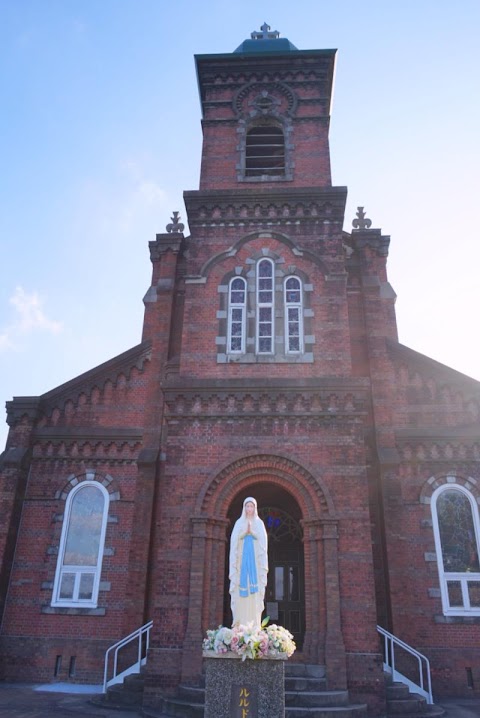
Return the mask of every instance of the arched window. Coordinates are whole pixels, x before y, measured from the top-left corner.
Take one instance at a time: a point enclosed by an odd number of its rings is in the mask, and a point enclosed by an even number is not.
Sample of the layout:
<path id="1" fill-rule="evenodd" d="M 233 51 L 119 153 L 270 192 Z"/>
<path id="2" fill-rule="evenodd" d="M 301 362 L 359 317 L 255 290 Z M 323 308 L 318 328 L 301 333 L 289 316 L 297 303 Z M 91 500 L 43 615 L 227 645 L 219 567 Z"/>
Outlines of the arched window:
<path id="1" fill-rule="evenodd" d="M 245 327 L 246 321 L 246 280 L 240 277 L 235 277 L 230 281 L 229 292 L 228 325 L 228 337 L 227 341 L 228 353 L 245 353 L 245 337 L 246 331 Z"/>
<path id="2" fill-rule="evenodd" d="M 285 323 L 285 350 L 287 354 L 298 353 L 303 352 L 303 320 L 302 297 L 302 287 L 300 279 L 296 277 L 291 276 L 286 278 L 284 285 Z"/>
<path id="3" fill-rule="evenodd" d="M 272 261 L 268 259 L 261 259 L 257 265 L 257 316 L 256 349 L 258 354 L 272 354 L 274 349 L 274 266 Z"/>
<path id="4" fill-rule="evenodd" d="M 95 607 L 97 603 L 108 513 L 109 497 L 105 488 L 96 481 L 84 481 L 79 484 L 69 493 L 66 503 L 52 602 L 52 606 L 80 606 Z"/>
<path id="5" fill-rule="evenodd" d="M 285 142 L 282 128 L 272 124 L 266 125 L 253 126 L 247 133 L 246 141 L 245 177 L 256 177 L 264 175 L 271 176 L 285 176 Z"/>
<path id="6" fill-rule="evenodd" d="M 478 508 L 471 493 L 459 485 L 445 484 L 434 492 L 431 504 L 442 600 L 445 615 L 463 615 L 480 614 L 480 602 L 479 525 Z"/>

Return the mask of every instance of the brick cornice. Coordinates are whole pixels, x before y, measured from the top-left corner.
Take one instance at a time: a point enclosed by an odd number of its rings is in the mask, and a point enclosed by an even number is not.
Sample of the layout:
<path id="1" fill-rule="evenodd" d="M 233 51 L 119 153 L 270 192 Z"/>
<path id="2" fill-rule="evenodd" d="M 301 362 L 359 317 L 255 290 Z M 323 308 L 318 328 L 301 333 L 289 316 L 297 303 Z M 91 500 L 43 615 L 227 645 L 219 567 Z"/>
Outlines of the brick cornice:
<path id="1" fill-rule="evenodd" d="M 472 462 L 476 463 L 480 461 L 480 430 L 478 426 L 468 426 L 466 427 L 448 427 L 444 428 L 436 427 L 429 428 L 396 430 L 395 435 L 396 446 L 402 461 L 417 463 L 418 462 L 447 462 L 448 466 L 468 464 Z"/>
<path id="2" fill-rule="evenodd" d="M 119 443 L 137 444 L 142 439 L 143 431 L 141 428 L 118 428 L 80 427 L 60 426 L 58 427 L 51 427 L 37 428 L 33 433 L 33 439 L 37 442 L 46 442 L 54 444 L 65 443 L 81 443 L 88 442 L 94 444 L 100 443 L 104 444 Z"/>
<path id="3" fill-rule="evenodd" d="M 220 382 L 195 382 L 165 387 L 164 393 L 167 410 L 167 419 L 188 419 L 222 417 L 232 419 L 240 419 L 246 417 L 302 417 L 321 418 L 330 420 L 335 417 L 363 419 L 367 412 L 368 384 L 365 380 L 348 379 L 342 380 L 336 379 L 313 381 L 285 382 L 281 380 L 251 382 L 242 380 L 229 382 L 228 386 Z"/>
<path id="4" fill-rule="evenodd" d="M 173 233 L 164 233 L 156 235 L 156 240 L 149 242 L 150 256 L 152 261 L 160 259 L 162 255 L 169 250 L 176 254 L 179 252 L 184 241 L 184 237 L 183 233 L 177 232 Z"/>
<path id="5" fill-rule="evenodd" d="M 347 191 L 347 187 L 303 188 L 286 187 L 263 190 L 257 185 L 251 189 L 192 191 L 183 192 L 190 228 L 197 226 L 217 226 L 224 223 L 230 226 L 256 225 L 260 227 L 276 225 L 287 226 L 300 221 L 308 223 L 339 222 L 343 224 L 344 213 Z"/>
<path id="6" fill-rule="evenodd" d="M 7 424 L 11 427 L 15 426 L 24 416 L 30 421 L 34 421 L 38 416 L 40 404 L 40 397 L 36 396 L 21 396 L 19 397 L 14 397 L 13 400 L 6 402 L 7 416 Z"/>
<path id="7" fill-rule="evenodd" d="M 471 426 L 449 427 L 429 427 L 415 428 L 397 429 L 395 433 L 396 440 L 398 444 L 410 443 L 411 442 L 436 441 L 443 442 L 476 441 L 480 442 L 480 425 L 469 425 Z"/>

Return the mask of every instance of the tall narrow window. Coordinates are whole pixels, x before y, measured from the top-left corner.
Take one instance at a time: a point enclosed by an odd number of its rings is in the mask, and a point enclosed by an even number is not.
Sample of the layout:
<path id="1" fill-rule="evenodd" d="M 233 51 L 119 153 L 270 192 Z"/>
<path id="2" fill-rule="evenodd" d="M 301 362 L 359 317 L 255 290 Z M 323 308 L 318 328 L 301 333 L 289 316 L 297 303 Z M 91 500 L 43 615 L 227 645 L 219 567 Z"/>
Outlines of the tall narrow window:
<path id="1" fill-rule="evenodd" d="M 246 141 L 246 154 L 245 175 L 248 177 L 253 177 L 265 175 L 270 176 L 285 176 L 285 144 L 283 130 L 279 127 L 274 125 L 254 126 L 247 132 Z"/>
<path id="2" fill-rule="evenodd" d="M 246 301 L 246 281 L 240 277 L 236 277 L 231 280 L 229 290 L 228 342 L 228 353 L 245 353 L 245 343 Z"/>
<path id="3" fill-rule="evenodd" d="M 257 354 L 272 354 L 274 346 L 274 266 L 272 261 L 267 259 L 261 259 L 257 265 Z"/>
<path id="4" fill-rule="evenodd" d="M 302 288 L 301 281 L 296 277 L 287 277 L 285 281 L 284 288 L 285 316 L 285 350 L 287 354 L 298 353 L 303 352 L 303 331 Z"/>
<path id="5" fill-rule="evenodd" d="M 108 491 L 96 481 L 86 481 L 81 483 L 71 491 L 67 498 L 52 602 L 52 606 L 81 606 L 94 607 L 97 603 L 109 502 Z"/>
<path id="6" fill-rule="evenodd" d="M 448 484 L 437 489 L 432 498 L 432 511 L 442 599 L 444 614 L 463 615 L 480 614 L 480 574 L 479 551 L 479 528 L 478 509 L 471 494 L 464 487 Z"/>

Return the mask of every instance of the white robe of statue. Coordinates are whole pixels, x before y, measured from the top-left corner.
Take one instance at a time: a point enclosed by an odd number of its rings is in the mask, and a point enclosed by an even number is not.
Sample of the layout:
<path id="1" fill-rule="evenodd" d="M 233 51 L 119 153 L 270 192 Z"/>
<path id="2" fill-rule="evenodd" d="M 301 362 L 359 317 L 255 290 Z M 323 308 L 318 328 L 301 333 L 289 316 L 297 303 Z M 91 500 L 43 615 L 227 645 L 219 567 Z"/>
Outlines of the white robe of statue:
<path id="1" fill-rule="evenodd" d="M 233 621 L 232 625 L 245 625 L 252 622 L 257 629 L 261 624 L 261 616 L 264 609 L 264 598 L 267 581 L 268 565 L 268 556 L 267 535 L 264 523 L 258 516 L 256 499 L 249 497 L 244 500 L 241 517 L 236 521 L 232 532 L 230 546 L 229 578 L 230 582 L 231 606 Z"/>

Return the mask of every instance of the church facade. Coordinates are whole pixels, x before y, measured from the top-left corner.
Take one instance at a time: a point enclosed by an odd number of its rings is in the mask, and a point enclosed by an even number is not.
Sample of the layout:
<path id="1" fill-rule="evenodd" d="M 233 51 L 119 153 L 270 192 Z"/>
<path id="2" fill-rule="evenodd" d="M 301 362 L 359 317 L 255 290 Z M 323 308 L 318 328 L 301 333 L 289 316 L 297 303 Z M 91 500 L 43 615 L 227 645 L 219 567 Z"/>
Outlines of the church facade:
<path id="1" fill-rule="evenodd" d="M 111 644 L 153 619 L 144 701 L 153 705 L 160 694 L 174 692 L 180 683 L 197 683 L 202 672 L 201 642 L 207 628 L 230 624 L 227 559 L 229 535 L 246 496 L 255 496 L 269 535 L 269 572 L 265 612 L 293 632 L 298 648 L 293 660 L 325 665 L 328 689 L 349 688 L 352 697 L 381 712 L 384 708 L 383 655 L 377 624 L 426 655 L 430 659 L 434 695 L 469 695 L 480 687 L 480 529 L 480 383 L 398 343 L 393 291 L 385 271 L 390 238 L 374 227 L 360 207 L 351 232 L 343 231 L 347 188 L 332 186 L 328 137 L 335 50 L 300 50 L 266 26 L 232 53 L 195 56 L 202 109 L 203 147 L 199 190 L 184 192 L 189 235 L 176 212 L 166 230 L 149 243 L 153 278 L 144 298 L 145 316 L 140 344 L 39 397 L 17 397 L 7 402 L 8 440 L 0 459 L 1 518 L 0 529 L 0 676 L 5 680 L 102 682 L 104 653 Z"/>

